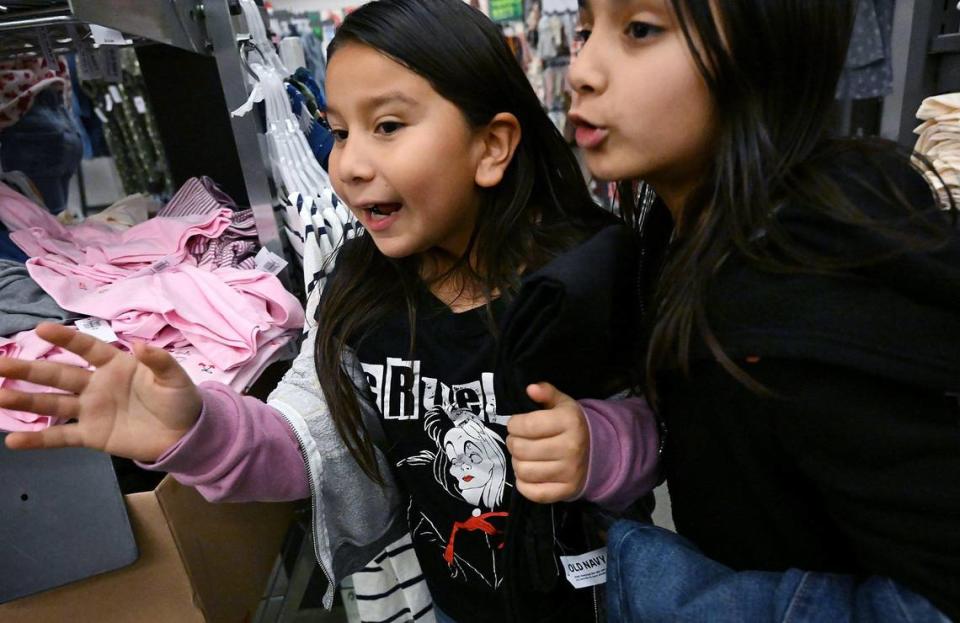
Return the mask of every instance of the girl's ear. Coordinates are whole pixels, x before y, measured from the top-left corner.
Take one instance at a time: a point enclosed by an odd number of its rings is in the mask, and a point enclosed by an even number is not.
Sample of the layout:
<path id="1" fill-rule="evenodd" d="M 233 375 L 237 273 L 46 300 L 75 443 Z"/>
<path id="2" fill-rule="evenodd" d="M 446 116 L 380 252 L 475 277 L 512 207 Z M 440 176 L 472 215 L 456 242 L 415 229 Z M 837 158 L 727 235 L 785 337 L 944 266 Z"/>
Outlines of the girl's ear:
<path id="1" fill-rule="evenodd" d="M 475 181 L 478 186 L 485 188 L 491 188 L 499 184 L 502 180 L 507 168 L 511 161 L 521 138 L 521 128 L 518 120 L 512 113 L 498 113 L 481 131 L 482 150 L 475 176 Z"/>

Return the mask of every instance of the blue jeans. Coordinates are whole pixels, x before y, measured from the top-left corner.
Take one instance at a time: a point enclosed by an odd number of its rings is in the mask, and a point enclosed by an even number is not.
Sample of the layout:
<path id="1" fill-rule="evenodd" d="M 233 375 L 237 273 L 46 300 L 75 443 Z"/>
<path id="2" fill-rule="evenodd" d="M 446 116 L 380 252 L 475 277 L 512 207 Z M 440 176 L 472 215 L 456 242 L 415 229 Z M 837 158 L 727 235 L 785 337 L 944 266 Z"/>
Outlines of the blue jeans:
<path id="1" fill-rule="evenodd" d="M 16 124 L 0 132 L 0 162 L 6 171 L 22 171 L 34 182 L 41 194 L 48 210 L 56 215 L 66 207 L 69 189 L 69 182 L 78 169 L 83 151 L 81 135 L 77 126 L 64 106 L 61 90 L 55 88 L 48 88 L 37 95 L 30 109 Z"/>
<path id="2" fill-rule="evenodd" d="M 777 621 L 800 623 L 825 621 L 863 623 L 899 621 L 949 623 L 948 619 L 924 598 L 900 586 L 892 580 L 875 576 L 859 582 L 851 576 L 790 570 L 785 572 L 735 571 L 703 556 L 691 542 L 673 533 L 647 524 L 620 520 L 608 534 L 608 622 L 703 621 L 718 623 Z"/>

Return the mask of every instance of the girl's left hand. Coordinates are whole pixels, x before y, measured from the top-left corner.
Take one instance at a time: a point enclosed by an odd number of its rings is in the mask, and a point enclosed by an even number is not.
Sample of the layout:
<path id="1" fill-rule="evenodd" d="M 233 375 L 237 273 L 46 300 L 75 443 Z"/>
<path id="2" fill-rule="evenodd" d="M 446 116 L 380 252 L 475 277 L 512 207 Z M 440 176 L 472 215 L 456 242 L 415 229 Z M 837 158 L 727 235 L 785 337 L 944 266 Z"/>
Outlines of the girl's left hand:
<path id="1" fill-rule="evenodd" d="M 527 387 L 528 396 L 545 408 L 531 413 L 514 415 L 508 422 L 507 447 L 511 454 L 518 491 L 531 501 L 544 504 L 573 499 L 582 489 L 586 478 L 589 455 L 589 432 L 584 414 L 577 402 L 548 383 L 539 383 Z"/>

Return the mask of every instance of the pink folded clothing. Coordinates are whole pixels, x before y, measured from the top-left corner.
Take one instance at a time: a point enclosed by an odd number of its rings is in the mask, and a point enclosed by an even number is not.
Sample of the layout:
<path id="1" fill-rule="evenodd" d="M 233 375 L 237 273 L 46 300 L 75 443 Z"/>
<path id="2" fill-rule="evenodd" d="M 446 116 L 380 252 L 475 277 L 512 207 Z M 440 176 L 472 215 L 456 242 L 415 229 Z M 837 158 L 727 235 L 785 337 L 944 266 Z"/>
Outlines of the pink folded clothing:
<path id="1" fill-rule="evenodd" d="M 224 268 L 208 271 L 184 263 L 158 273 L 149 272 L 117 279 L 107 271 L 85 270 L 79 277 L 75 267 L 53 258 L 34 258 L 26 264 L 31 277 L 65 309 L 81 314 L 109 320 L 114 331 L 122 338 L 136 339 L 161 347 L 190 343 L 206 357 L 217 362 L 225 370 L 247 362 L 255 356 L 259 345 L 289 330 L 303 327 L 304 317 L 299 301 L 287 291 L 275 276 L 261 271 Z"/>
<path id="2" fill-rule="evenodd" d="M 228 370 L 222 369 L 212 360 L 204 356 L 192 345 L 167 349 L 196 384 L 208 381 L 215 381 L 231 387 L 238 392 L 244 392 L 263 372 L 270 364 L 285 358 L 291 358 L 296 353 L 289 353 L 287 347 L 299 333 L 295 331 L 285 333 L 260 345 L 254 358 L 243 364 Z"/>
<path id="3" fill-rule="evenodd" d="M 181 262 L 187 255 L 187 244 L 193 237 L 218 238 L 230 224 L 230 211 L 223 210 L 216 213 L 170 218 L 154 218 L 122 232 L 108 232 L 104 230 L 95 236 L 92 229 L 85 229 L 81 240 L 75 239 L 69 229 L 59 232 L 40 227 L 32 227 L 11 233 L 11 240 L 33 259 L 53 254 L 66 258 L 77 264 L 90 265 L 104 263 L 108 264 L 145 266 L 165 257 L 171 257 Z"/>
<path id="4" fill-rule="evenodd" d="M 34 361 L 41 360 L 89 368 L 87 362 L 78 356 L 53 345 L 39 338 L 34 331 L 26 331 L 14 335 L 9 338 L 0 338 L 0 356 Z M 61 421 L 53 417 L 0 408 L 0 431 L 10 432 L 42 430 Z M 40 386 L 24 381 L 0 378 L 0 388 L 30 392 L 63 393 L 45 386 Z"/>
<path id="5" fill-rule="evenodd" d="M 0 220 L 10 232 L 31 228 L 38 228 L 58 237 L 65 237 L 69 235 L 66 229 L 50 212 L 31 201 L 4 183 L 0 182 Z"/>

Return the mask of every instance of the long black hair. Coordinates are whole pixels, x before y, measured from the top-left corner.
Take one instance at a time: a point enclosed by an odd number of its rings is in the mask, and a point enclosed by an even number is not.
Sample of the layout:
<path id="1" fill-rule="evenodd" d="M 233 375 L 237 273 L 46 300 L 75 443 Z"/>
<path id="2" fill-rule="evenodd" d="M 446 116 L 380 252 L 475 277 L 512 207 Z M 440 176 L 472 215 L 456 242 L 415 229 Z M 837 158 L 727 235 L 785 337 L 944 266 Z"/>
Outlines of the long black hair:
<path id="1" fill-rule="evenodd" d="M 367 45 L 426 79 L 438 94 L 456 105 L 472 127 L 483 127 L 499 113 L 512 113 L 519 121 L 522 137 L 500 185 L 483 192 L 484 203 L 467 250 L 452 269 L 480 287 L 489 301 L 493 293 L 506 298 L 518 288 L 521 271 L 536 268 L 577 241 L 596 211 L 575 157 L 543 109 L 526 77 L 496 26 L 484 15 L 460 0 L 376 0 L 359 8 L 345 19 L 327 50 L 330 61 L 345 44 Z M 363 236 L 341 249 L 335 275 L 329 280 L 318 308 L 318 328 L 315 357 L 321 386 L 337 430 L 362 469 L 375 481 L 381 482 L 372 443 L 364 427 L 355 387 L 341 365 L 345 346 L 355 343 L 389 314 L 405 310 L 411 329 L 411 347 L 416 310 L 415 299 L 420 283 L 420 257 L 390 259 L 379 252 L 370 236 Z"/>
<path id="2" fill-rule="evenodd" d="M 831 140 L 827 129 L 853 26 L 856 0 L 671 0 L 673 10 L 716 106 L 718 123 L 714 156 L 700 186 L 686 205 L 676 236 L 677 242 L 661 273 L 646 363 L 648 391 L 655 394 L 657 370 L 688 369 L 692 341 L 702 339 L 719 362 L 734 376 L 757 391 L 765 391 L 728 358 L 710 328 L 705 300 L 712 280 L 730 252 L 737 252 L 768 270 L 831 272 L 885 259 L 880 257 L 826 256 L 796 242 L 777 219 L 778 208 L 787 203 L 811 211 L 833 223 L 865 228 L 908 245 L 937 245 L 947 242 L 948 227 L 934 231 L 936 219 L 914 219 L 931 227 L 908 241 L 901 228 L 903 220 L 879 218 L 851 202 L 836 178 L 837 160 L 853 154 L 881 177 L 880 185 L 850 173 L 850 181 L 860 184 L 890 208 L 886 213 L 907 216 L 917 211 L 891 177 L 883 173 L 892 158 L 905 164 L 911 155 L 888 142 Z M 932 170 L 927 162 L 920 167 Z"/>

